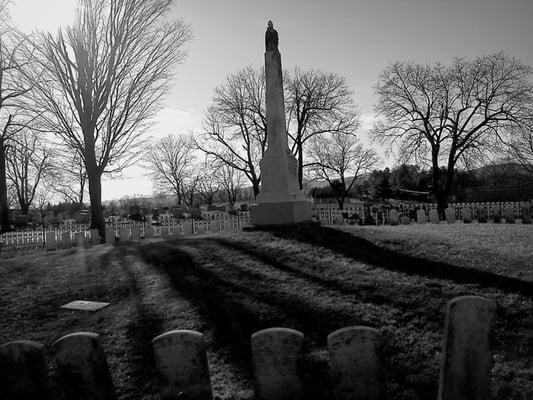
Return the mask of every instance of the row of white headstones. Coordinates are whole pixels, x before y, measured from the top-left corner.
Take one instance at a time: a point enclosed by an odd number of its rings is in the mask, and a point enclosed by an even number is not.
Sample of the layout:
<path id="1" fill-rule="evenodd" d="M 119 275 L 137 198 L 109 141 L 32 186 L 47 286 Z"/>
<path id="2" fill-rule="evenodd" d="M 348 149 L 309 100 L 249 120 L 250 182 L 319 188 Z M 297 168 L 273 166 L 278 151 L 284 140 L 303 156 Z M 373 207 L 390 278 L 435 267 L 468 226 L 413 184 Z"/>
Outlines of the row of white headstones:
<path id="1" fill-rule="evenodd" d="M 429 222 L 433 224 L 440 224 L 440 218 L 437 210 L 433 209 L 429 210 L 429 215 L 427 215 L 425 210 L 421 209 L 416 211 L 417 224 L 424 224 L 428 222 L 428 218 L 429 216 Z M 409 224 L 410 220 L 406 215 L 401 216 L 399 212 L 394 209 L 390 211 L 390 225 Z M 445 217 L 447 223 L 454 223 L 456 220 L 456 216 L 455 209 L 450 207 L 445 209 Z M 509 207 L 504 210 L 504 217 L 507 223 L 515 223 L 515 218 L 513 207 Z M 473 218 L 469 207 L 462 208 L 462 218 L 463 222 L 468 223 L 472 222 Z M 523 222 L 530 222 L 530 215 L 524 212 Z"/>
<path id="2" fill-rule="evenodd" d="M 489 341 L 495 318 L 495 303 L 478 296 L 460 296 L 447 303 L 438 400 L 484 400 L 489 399 L 492 363 L 492 354 Z M 333 394 L 336 399 L 355 400 L 384 399 L 386 394 L 382 355 L 382 336 L 379 330 L 361 325 L 337 330 L 328 336 L 327 341 L 330 357 L 329 362 Z M 152 342 L 156 365 L 160 378 L 158 385 L 162 399 L 213 399 L 206 352 L 207 345 L 202 333 L 189 330 L 174 330 L 156 337 Z M 255 385 L 255 399 L 260 400 L 292 400 L 305 398 L 305 391 L 299 378 L 298 361 L 301 354 L 304 335 L 298 331 L 286 328 L 270 328 L 254 333 L 251 337 L 252 362 Z M 51 345 L 57 369 L 55 378 L 58 386 L 67 399 L 116 399 L 115 390 L 98 333 L 81 332 L 64 336 Z M 0 383 L 0 398 L 24 399 L 28 398 L 51 399 L 47 365 L 43 345 L 32 341 L 16 341 L 0 346 L 0 365 L 4 376 Z"/>

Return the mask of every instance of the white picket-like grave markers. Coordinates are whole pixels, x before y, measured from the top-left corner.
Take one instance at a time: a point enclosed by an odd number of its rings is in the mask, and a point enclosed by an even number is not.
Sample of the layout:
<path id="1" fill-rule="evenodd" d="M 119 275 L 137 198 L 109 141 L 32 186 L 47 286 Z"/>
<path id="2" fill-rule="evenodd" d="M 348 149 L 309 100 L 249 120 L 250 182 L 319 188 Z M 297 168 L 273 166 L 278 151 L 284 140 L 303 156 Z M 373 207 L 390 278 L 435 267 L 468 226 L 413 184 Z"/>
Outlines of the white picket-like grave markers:
<path id="1" fill-rule="evenodd" d="M 399 224 L 399 214 L 397 210 L 392 209 L 390 212 L 390 224 L 391 226 L 395 226 Z"/>
<path id="2" fill-rule="evenodd" d="M 330 334 L 327 339 L 330 356 L 330 368 L 334 395 L 337 400 L 380 400 L 385 399 L 386 392 L 383 365 L 381 357 L 382 341 L 382 336 L 380 332 L 373 328 L 361 326 L 355 326 L 340 329 Z"/>
<path id="3" fill-rule="evenodd" d="M 495 317 L 495 303 L 478 296 L 460 296 L 448 302 L 445 323 L 442 358 L 439 387 L 438 400 L 485 400 L 490 398 L 490 384 L 492 364 L 492 354 L 490 344 L 490 336 Z"/>
<path id="4" fill-rule="evenodd" d="M 300 356 L 304 335 L 298 331 L 286 328 L 270 328 L 253 333 L 251 340 L 253 372 L 255 383 L 255 394 L 257 400 L 294 400 L 303 398 L 303 391 L 297 369 L 297 361 Z"/>
<path id="5" fill-rule="evenodd" d="M 8 343 L 0 347 L 0 399 L 27 400 L 50 400 L 51 398 L 48 380 L 48 366 L 45 359 L 44 352 L 44 346 L 36 342 L 25 340 L 21 340 Z"/>
<path id="6" fill-rule="evenodd" d="M 116 396 L 111 376 L 103 350 L 99 342 L 99 337 L 96 333 L 88 332 L 80 332 L 68 335 L 61 338 L 52 344 L 52 348 L 54 352 L 54 356 L 57 366 L 57 377 L 59 386 L 67 399 L 94 400 L 115 400 Z"/>
<path id="7" fill-rule="evenodd" d="M 155 357 L 156 366 L 160 376 L 159 383 L 160 393 L 163 400 L 177 399 L 178 394 L 182 393 L 190 399 L 205 400 L 212 400 L 212 394 L 206 352 L 206 344 L 203 335 L 199 332 L 188 330 L 175 330 L 163 334 L 153 339 L 152 343 Z"/>

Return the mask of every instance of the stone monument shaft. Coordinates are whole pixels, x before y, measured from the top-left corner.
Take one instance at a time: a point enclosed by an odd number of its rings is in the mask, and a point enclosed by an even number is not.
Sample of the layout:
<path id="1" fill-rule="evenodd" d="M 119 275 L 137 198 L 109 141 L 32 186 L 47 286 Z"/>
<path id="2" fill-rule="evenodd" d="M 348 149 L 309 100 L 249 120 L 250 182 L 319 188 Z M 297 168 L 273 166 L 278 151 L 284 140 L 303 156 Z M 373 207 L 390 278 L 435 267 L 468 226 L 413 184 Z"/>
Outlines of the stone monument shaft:
<path id="1" fill-rule="evenodd" d="M 251 208 L 252 220 L 253 225 L 279 225 L 307 221 L 311 220 L 311 207 L 299 186 L 297 170 L 297 161 L 288 148 L 287 131 L 285 113 L 281 57 L 278 48 L 278 34 L 269 20 L 265 38 L 266 49 L 265 56 L 266 102 L 267 132 L 267 148 L 260 163 L 261 175 L 261 188 L 257 199 L 257 205 Z"/>

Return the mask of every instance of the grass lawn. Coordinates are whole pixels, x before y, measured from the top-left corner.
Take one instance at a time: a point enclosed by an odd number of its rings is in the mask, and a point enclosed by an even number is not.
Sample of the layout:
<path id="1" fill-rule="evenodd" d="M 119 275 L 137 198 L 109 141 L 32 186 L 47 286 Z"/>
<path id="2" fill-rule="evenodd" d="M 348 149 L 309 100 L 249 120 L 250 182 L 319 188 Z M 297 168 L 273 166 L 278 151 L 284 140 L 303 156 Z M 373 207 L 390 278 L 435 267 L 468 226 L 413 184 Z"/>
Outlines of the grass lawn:
<path id="1" fill-rule="evenodd" d="M 253 397 L 250 360 L 250 335 L 257 330 L 278 325 L 302 331 L 305 335 L 304 354 L 301 364 L 309 399 L 328 399 L 326 335 L 339 328 L 352 325 L 366 325 L 380 329 L 385 339 L 386 376 L 389 400 L 436 400 L 445 303 L 457 295 L 474 294 L 483 296 L 497 303 L 497 324 L 494 336 L 493 392 L 496 399 L 532 399 L 533 393 L 533 225 L 455 224 L 387 227 L 303 227 L 265 232 L 257 231 L 228 234 L 205 235 L 187 239 L 134 243 L 50 252 L 39 251 L 0 258 L 0 343 L 18 339 L 32 339 L 48 345 L 63 335 L 78 331 L 92 331 L 100 334 L 120 399 L 158 399 L 150 339 L 166 331 L 174 329 L 193 329 L 204 333 L 209 344 L 208 357 L 214 394 L 221 399 L 249 399 Z M 111 306 L 97 313 L 63 310 L 58 306 L 77 299 L 112 302 Z"/>

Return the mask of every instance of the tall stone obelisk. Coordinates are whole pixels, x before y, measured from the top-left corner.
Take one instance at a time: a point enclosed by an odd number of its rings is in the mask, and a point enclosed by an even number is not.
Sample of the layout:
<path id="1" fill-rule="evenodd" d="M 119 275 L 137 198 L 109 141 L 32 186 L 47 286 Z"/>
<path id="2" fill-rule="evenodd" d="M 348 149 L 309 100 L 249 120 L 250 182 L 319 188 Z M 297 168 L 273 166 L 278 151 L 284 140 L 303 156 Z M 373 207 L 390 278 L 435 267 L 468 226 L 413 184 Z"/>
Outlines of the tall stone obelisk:
<path id="1" fill-rule="evenodd" d="M 271 225 L 282 225 L 308 221 L 311 221 L 311 202 L 305 199 L 304 193 L 299 187 L 297 169 L 297 161 L 288 147 L 282 77 L 281 56 L 278 49 L 278 34 L 269 20 L 265 38 L 266 49 L 265 56 L 266 95 L 267 137 L 267 148 L 260 163 L 261 175 L 261 188 L 256 200 L 257 204 L 251 207 L 252 224 L 256 226 Z"/>

